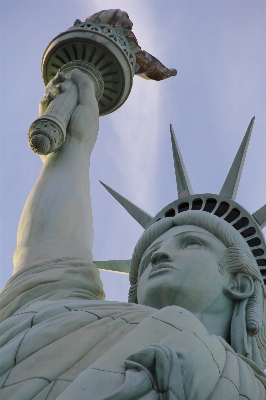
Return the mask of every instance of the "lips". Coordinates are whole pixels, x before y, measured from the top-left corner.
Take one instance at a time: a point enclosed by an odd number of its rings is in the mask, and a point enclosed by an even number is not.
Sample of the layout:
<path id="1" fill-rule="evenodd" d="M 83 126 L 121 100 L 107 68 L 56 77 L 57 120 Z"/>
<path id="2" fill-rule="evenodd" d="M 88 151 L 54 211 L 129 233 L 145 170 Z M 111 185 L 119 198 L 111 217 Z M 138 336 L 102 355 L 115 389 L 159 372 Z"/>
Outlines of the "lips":
<path id="1" fill-rule="evenodd" d="M 153 266 L 150 273 L 149 272 L 149 276 L 150 276 L 157 272 L 165 270 L 170 270 L 170 269 L 174 270 L 177 268 L 175 268 L 169 264 L 158 264 Z"/>

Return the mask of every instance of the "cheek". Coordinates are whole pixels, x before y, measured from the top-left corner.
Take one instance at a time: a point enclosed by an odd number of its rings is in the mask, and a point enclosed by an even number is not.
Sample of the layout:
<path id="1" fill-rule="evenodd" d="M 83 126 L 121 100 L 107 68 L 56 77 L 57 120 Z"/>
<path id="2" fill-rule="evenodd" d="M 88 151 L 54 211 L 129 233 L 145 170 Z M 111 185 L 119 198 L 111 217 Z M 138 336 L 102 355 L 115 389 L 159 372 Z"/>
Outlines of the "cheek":
<path id="1" fill-rule="evenodd" d="M 215 257 L 211 257 L 208 255 L 207 254 L 204 258 L 203 256 L 200 265 L 200 267 L 204 276 L 208 276 L 209 274 L 209 277 L 217 278 L 221 277 L 221 274 L 219 270 L 218 262 Z"/>
<path id="2" fill-rule="evenodd" d="M 145 296 L 145 290 L 147 286 L 148 280 L 148 276 L 151 270 L 151 266 L 149 264 L 148 266 L 145 270 L 140 277 L 138 281 L 137 295 L 138 301 L 143 299 Z"/>
<path id="3" fill-rule="evenodd" d="M 192 250 L 187 252 L 187 253 L 183 255 L 183 260 L 184 266 L 188 269 L 196 269 L 198 273 L 199 273 L 204 271 L 207 275 L 207 272 L 211 274 L 215 274 L 219 273 L 218 263 L 213 255 L 212 255 L 208 252 L 204 250 L 196 251 Z"/>
<path id="4" fill-rule="evenodd" d="M 226 284 L 228 279 L 226 275 L 220 273 L 218 263 L 215 257 L 208 254 L 202 255 L 198 258 L 196 264 L 195 262 L 196 268 L 191 269 L 191 282 L 193 281 L 195 285 L 195 290 L 200 297 L 203 291 L 206 297 L 217 297 L 218 293 L 222 293 L 223 288 Z M 193 273 L 195 274 L 193 277 Z"/>

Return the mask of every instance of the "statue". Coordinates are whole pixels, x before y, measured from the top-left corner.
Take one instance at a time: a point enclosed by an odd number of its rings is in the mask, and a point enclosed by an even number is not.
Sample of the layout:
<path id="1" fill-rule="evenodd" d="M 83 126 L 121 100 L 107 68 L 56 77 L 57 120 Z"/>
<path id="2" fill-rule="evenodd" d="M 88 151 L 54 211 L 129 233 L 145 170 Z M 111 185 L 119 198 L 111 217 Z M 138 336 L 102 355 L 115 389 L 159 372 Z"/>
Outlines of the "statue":
<path id="1" fill-rule="evenodd" d="M 49 106 L 45 114 L 33 122 L 29 130 L 29 144 L 33 151 L 39 154 L 47 154 L 58 150 L 64 142 L 66 135 L 66 130 L 72 113 L 77 104 L 77 88 L 70 78 L 71 71 L 76 68 L 87 74 L 94 82 L 96 98 L 99 104 L 99 115 L 105 115 L 118 109 L 126 100 L 131 90 L 134 73 L 146 79 L 162 80 L 177 74 L 176 69 L 168 69 L 157 59 L 140 48 L 136 38 L 131 29 L 133 25 L 127 14 L 120 10 L 105 10 L 91 16 L 83 23 L 79 20 L 75 21 L 74 26 L 59 35 L 50 42 L 44 53 L 42 61 L 42 72 L 45 85 L 59 72 L 64 72 L 64 91 Z M 49 92 L 49 100 L 53 99 L 60 89 L 60 84 L 57 91 Z M 42 103 L 42 107 L 46 105 L 47 97 Z"/>
<path id="2" fill-rule="evenodd" d="M 254 120 L 250 124 L 220 194 L 193 194 L 172 127 L 171 134 L 179 198 L 152 217 L 105 185 L 110 192 L 145 229 L 134 250 L 131 263 L 129 303 L 105 302 L 103 287 L 92 254 L 93 232 L 88 175 L 90 156 L 97 138 L 99 118 L 99 108 L 95 93 L 95 85 L 92 77 L 74 67 L 68 78 L 77 86 L 78 102 L 71 116 L 64 143 L 57 151 L 41 155 L 43 166 L 39 177 L 26 202 L 19 225 L 13 275 L 1 293 L 0 399 L 68 400 L 77 399 L 110 400 L 151 399 L 172 399 L 214 400 L 223 398 L 257 400 L 265 398 L 266 376 L 263 371 L 266 364 L 265 339 L 264 279 L 266 268 L 265 252 L 266 246 L 261 229 L 266 224 L 266 205 L 251 215 L 234 201 Z M 42 116 L 50 100 L 64 92 L 64 72 L 55 76 L 47 87 L 45 100 L 41 101 L 40 112 Z"/>

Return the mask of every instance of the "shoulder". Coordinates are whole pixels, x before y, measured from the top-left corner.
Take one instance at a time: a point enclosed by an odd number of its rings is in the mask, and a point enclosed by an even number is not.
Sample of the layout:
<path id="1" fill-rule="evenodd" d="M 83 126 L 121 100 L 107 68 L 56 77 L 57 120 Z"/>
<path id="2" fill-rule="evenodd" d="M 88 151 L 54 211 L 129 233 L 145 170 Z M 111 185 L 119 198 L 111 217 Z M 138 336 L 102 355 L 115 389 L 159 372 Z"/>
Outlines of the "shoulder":
<path id="1" fill-rule="evenodd" d="M 199 320 L 198 318 L 194 316 L 191 312 L 181 307 L 177 306 L 169 306 L 162 309 L 156 311 L 149 316 L 163 323 L 171 325 L 174 328 L 181 331 L 186 330 L 184 331 L 189 331 L 201 334 L 207 334 L 206 328 L 204 326 Z"/>

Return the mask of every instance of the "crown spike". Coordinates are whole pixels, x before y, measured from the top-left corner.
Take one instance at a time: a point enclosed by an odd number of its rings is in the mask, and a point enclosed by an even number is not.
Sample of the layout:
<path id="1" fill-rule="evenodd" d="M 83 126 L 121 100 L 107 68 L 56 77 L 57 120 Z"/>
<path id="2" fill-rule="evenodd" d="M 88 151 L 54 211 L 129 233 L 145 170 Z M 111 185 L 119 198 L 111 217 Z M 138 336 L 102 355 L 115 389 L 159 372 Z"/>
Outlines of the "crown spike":
<path id="1" fill-rule="evenodd" d="M 253 117 L 249 125 L 245 135 L 240 146 L 233 162 L 226 179 L 222 188 L 219 195 L 225 196 L 233 200 L 235 200 L 242 172 L 243 167 L 245 160 L 246 154 L 254 123 L 255 117 Z"/>
<path id="2" fill-rule="evenodd" d="M 252 215 L 259 225 L 262 230 L 266 225 L 266 204 L 263 206 L 254 213 Z"/>
<path id="3" fill-rule="evenodd" d="M 145 229 L 147 228 L 149 224 L 152 219 L 152 216 L 147 213 L 131 202 L 108 186 L 102 182 L 100 180 L 100 182 L 113 197 L 119 202 L 134 219 Z"/>
<path id="4" fill-rule="evenodd" d="M 193 195 L 193 191 L 188 177 L 184 163 L 182 157 L 174 132 L 172 125 L 170 125 L 170 131 L 171 135 L 172 147 L 174 162 L 175 171 L 177 187 L 178 194 L 178 198 L 182 198 L 191 195 Z"/>

